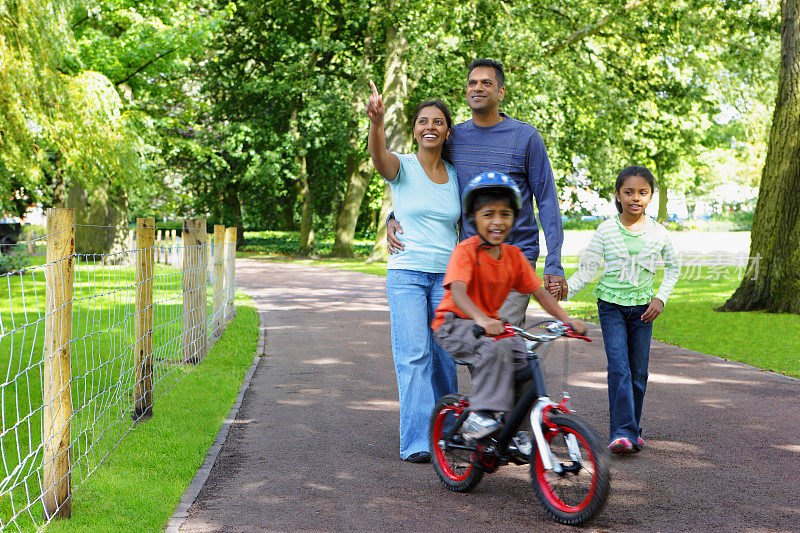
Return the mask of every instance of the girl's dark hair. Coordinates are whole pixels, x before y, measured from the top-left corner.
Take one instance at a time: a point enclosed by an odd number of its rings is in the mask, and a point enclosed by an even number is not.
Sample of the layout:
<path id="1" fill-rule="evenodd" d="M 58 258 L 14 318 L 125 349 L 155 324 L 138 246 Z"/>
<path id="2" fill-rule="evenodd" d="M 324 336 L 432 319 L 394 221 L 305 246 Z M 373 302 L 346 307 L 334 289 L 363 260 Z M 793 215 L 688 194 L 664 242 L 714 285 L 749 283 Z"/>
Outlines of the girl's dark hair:
<path id="1" fill-rule="evenodd" d="M 629 166 L 621 171 L 616 179 L 615 188 L 616 193 L 619 193 L 621 189 L 628 177 L 637 176 L 644 178 L 649 184 L 652 192 L 655 192 L 656 188 L 656 183 L 653 175 L 645 166 Z M 617 199 L 615 194 L 614 202 L 619 214 L 623 211 L 621 203 Z"/>
<path id="2" fill-rule="evenodd" d="M 422 109 L 429 107 L 435 107 L 442 111 L 446 121 L 448 129 L 452 129 L 452 119 L 450 111 L 447 105 L 442 101 L 438 99 L 432 99 L 430 100 L 425 100 L 418 105 L 412 117 L 411 125 L 413 129 L 417 119 Z"/>

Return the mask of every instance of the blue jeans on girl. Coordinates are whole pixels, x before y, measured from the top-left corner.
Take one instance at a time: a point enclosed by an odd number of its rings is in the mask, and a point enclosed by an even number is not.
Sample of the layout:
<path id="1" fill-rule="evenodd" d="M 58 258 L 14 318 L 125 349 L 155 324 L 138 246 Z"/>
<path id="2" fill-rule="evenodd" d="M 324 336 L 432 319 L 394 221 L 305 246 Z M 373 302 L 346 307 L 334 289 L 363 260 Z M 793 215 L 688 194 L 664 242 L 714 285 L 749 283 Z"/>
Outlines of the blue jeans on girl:
<path id="1" fill-rule="evenodd" d="M 455 361 L 435 341 L 430 326 L 436 309 L 444 294 L 443 282 L 444 274 L 390 268 L 387 272 L 386 287 L 390 312 L 392 345 L 400 402 L 400 452 L 403 459 L 417 452 L 429 452 L 429 420 L 436 402 L 444 395 L 456 392 L 458 388 Z"/>
<path id="2" fill-rule="evenodd" d="M 642 430 L 640 426 L 643 403 L 648 377 L 649 353 L 652 334 L 652 322 L 646 323 L 640 319 L 648 305 L 624 306 L 598 299 L 599 318 L 608 362 L 608 390 L 610 417 L 610 442 L 620 437 L 627 438 L 635 445 Z"/>

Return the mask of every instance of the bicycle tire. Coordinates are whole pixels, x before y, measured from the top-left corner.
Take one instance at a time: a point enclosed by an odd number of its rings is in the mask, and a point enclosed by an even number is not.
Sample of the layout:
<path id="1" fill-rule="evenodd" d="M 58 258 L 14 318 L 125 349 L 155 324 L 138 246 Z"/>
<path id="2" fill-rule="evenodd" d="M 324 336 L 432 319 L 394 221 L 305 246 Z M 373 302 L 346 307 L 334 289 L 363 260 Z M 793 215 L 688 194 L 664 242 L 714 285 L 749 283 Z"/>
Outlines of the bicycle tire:
<path id="1" fill-rule="evenodd" d="M 455 421 L 464 411 L 463 402 L 468 398 L 459 394 L 450 394 L 441 398 L 434 408 L 430 421 L 430 444 L 432 452 L 432 462 L 438 477 L 443 485 L 450 490 L 457 492 L 470 492 L 484 476 L 484 471 L 473 464 L 477 453 L 463 450 L 445 450 L 440 446 L 440 442 L 447 426 Z"/>
<path id="2" fill-rule="evenodd" d="M 602 510 L 607 500 L 611 479 L 609 454 L 601 438 L 587 422 L 573 414 L 552 414 L 548 419 L 558 427 L 558 432 L 546 431 L 545 436 L 557 461 L 567 468 L 560 474 L 545 470 L 538 450 L 533 450 L 536 456 L 531 465 L 532 484 L 537 497 L 548 514 L 558 522 L 573 526 L 582 524 L 594 517 Z M 573 434 L 578 445 L 582 460 L 579 464 L 571 460 L 566 445 L 566 437 Z"/>

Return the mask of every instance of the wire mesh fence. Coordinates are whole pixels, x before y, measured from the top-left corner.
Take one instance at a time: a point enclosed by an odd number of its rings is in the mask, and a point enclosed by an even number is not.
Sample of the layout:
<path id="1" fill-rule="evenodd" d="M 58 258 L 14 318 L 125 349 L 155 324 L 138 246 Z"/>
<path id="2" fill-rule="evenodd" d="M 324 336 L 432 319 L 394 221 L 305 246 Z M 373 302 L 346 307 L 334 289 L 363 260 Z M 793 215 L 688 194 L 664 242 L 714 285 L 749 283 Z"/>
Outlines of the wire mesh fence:
<path id="1" fill-rule="evenodd" d="M 181 239 L 171 245 L 172 261 L 155 262 L 159 252 L 153 219 L 140 219 L 133 244 L 118 253 L 86 254 L 74 252 L 76 226 L 68 209 L 48 211 L 47 258 L 33 257 L 36 264 L 0 275 L 0 413 L 0 474 L 0 529 L 33 530 L 40 529 L 55 517 L 71 516 L 70 496 L 114 450 L 134 424 L 157 414 L 157 400 L 194 368 L 233 315 L 236 228 L 215 227 L 214 237 L 206 235 L 204 219 L 185 220 Z M 17 243 L 18 248 L 29 249 L 28 243 Z"/>

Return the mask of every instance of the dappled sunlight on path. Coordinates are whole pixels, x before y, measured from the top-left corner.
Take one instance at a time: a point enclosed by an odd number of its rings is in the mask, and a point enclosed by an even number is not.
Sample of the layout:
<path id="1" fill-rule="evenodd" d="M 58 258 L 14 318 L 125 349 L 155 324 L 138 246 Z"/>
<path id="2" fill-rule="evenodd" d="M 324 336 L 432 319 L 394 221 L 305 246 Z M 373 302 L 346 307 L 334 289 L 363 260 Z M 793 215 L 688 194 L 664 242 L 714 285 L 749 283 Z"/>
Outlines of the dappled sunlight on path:
<path id="1" fill-rule="evenodd" d="M 312 266 L 242 260 L 237 267 L 237 283 L 257 304 L 267 334 L 267 352 L 251 383 L 229 438 L 182 531 L 314 530 L 319 531 L 574 531 L 551 522 L 537 504 L 526 467 L 507 467 L 485 478 L 471 494 L 454 494 L 440 486 L 431 466 L 407 464 L 399 459 L 399 406 L 389 336 L 389 322 L 383 277 Z M 589 526 L 592 531 L 797 531 L 800 480 L 800 381 L 654 342 L 643 424 L 647 447 L 638 455 L 612 458 L 612 488 L 606 510 Z M 569 389 L 572 405 L 606 440 L 608 423 L 605 357 L 599 327 L 589 326 L 593 343 L 569 341 L 554 345 L 544 364 L 551 396 L 560 398 L 564 345 L 569 345 Z M 462 392 L 469 392 L 468 377 L 460 375 Z M 528 322 L 546 317 L 532 308 Z"/>

